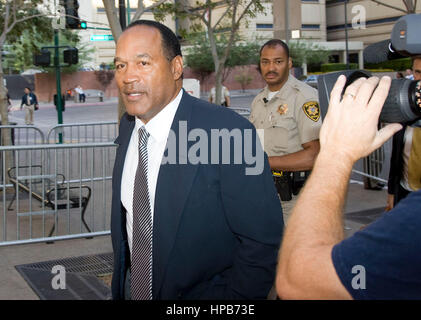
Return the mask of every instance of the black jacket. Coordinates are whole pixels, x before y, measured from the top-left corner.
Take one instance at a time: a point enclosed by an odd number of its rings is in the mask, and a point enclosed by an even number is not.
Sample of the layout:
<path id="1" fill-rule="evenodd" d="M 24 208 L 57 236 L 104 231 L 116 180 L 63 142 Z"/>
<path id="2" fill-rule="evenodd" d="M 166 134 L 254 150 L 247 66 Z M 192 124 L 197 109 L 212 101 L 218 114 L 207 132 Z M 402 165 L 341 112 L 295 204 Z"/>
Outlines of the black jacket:
<path id="1" fill-rule="evenodd" d="M 37 98 L 35 94 L 31 92 L 28 94 L 30 98 L 30 105 L 38 104 Z M 22 96 L 21 107 L 21 109 L 23 105 L 27 105 L 27 94 L 25 94 Z"/>

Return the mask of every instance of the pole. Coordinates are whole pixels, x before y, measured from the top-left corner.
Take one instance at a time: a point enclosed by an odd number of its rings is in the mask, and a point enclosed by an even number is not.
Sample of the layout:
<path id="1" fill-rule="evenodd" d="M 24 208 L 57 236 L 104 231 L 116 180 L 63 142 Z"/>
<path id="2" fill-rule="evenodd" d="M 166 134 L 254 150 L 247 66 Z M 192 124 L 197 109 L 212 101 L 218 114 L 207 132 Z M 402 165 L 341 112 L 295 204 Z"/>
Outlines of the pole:
<path id="1" fill-rule="evenodd" d="M 130 9 L 131 11 L 130 6 L 130 0 L 127 0 L 127 25 L 130 25 L 131 21 L 131 14 Z"/>
<path id="2" fill-rule="evenodd" d="M 54 41 L 55 45 L 54 52 L 55 52 L 54 59 L 54 66 L 56 70 L 56 76 L 57 98 L 57 108 L 58 120 L 58 124 L 62 124 L 63 122 L 62 111 L 62 105 L 61 84 L 61 74 L 60 70 L 59 51 L 59 37 L 58 30 L 54 28 Z M 59 137 L 59 143 L 62 144 L 63 142 L 62 138 L 62 134 L 60 132 Z"/>
<path id="3" fill-rule="evenodd" d="M 126 26 L 126 13 L 125 4 L 125 0 L 119 0 L 119 14 L 120 24 L 123 31 L 125 30 Z"/>
<path id="4" fill-rule="evenodd" d="M 349 57 L 348 40 L 348 36 L 347 19 L 347 0 L 344 1 L 345 19 L 345 37 L 346 55 L 346 62 L 345 60 L 346 65 L 346 69 L 349 70 Z"/>
<path id="5" fill-rule="evenodd" d="M 285 38 L 287 45 L 289 42 L 289 0 L 285 0 Z"/>

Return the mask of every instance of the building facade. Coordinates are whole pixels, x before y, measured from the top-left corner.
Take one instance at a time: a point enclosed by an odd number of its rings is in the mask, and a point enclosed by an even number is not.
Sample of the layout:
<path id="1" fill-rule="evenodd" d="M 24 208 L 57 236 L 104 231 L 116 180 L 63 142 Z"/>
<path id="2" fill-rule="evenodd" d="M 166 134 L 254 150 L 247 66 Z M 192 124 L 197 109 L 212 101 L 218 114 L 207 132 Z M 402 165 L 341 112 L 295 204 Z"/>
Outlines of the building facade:
<path id="1" fill-rule="evenodd" d="M 294 41 L 315 43 L 332 51 L 332 62 L 345 62 L 346 42 L 346 33 L 348 38 L 348 49 L 350 62 L 358 62 L 362 68 L 362 49 L 370 44 L 389 38 L 393 26 L 397 19 L 405 14 L 405 6 L 403 0 L 393 0 L 383 1 L 387 6 L 382 5 L 370 0 L 274 0 L 272 1 L 263 1 L 264 12 L 258 14 L 253 18 L 243 22 L 240 28 L 240 34 L 250 41 L 262 42 L 273 37 Z M 112 39 L 106 15 L 102 0 L 85 0 L 80 2 L 79 16 L 88 22 L 89 29 L 79 31 L 83 41 L 96 49 L 90 67 L 97 69 L 101 63 L 111 64 L 114 56 L 115 44 Z M 164 23 L 175 31 L 177 26 L 187 29 L 189 28 L 189 21 L 177 23 L 169 16 Z M 127 0 L 127 10 L 131 18 L 135 14 L 138 2 L 137 0 Z M 224 12 L 224 4 L 221 0 L 214 13 L 216 21 L 219 12 Z M 145 12 L 141 19 L 154 20 L 152 12 Z M 421 14 L 421 4 L 418 3 L 415 12 Z M 151 5 L 153 0 L 144 0 L 145 6 Z"/>

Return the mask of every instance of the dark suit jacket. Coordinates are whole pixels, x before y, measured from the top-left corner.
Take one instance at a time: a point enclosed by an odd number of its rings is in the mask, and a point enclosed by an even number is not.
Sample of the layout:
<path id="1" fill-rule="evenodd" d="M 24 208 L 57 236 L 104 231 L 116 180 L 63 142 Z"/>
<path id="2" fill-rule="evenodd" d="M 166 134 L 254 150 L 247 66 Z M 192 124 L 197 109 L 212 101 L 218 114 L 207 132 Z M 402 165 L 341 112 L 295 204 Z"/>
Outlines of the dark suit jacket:
<path id="1" fill-rule="evenodd" d="M 33 104 L 38 104 L 37 98 L 35 94 L 31 92 L 29 94 L 31 106 Z M 25 94 L 22 96 L 21 103 L 21 108 L 23 105 L 27 105 L 27 94 Z"/>
<path id="2" fill-rule="evenodd" d="M 281 206 L 275 189 L 266 155 L 265 154 L 263 174 L 245 176 L 245 164 L 186 164 L 178 163 L 161 165 L 157 183 L 154 208 L 153 229 L 153 299 L 264 299 L 272 286 L 275 274 L 277 255 L 284 226 Z M 121 179 L 127 149 L 135 122 L 134 117 L 124 114 L 120 123 L 117 154 L 113 174 L 113 190 L 111 227 L 114 256 L 114 270 L 112 282 L 113 299 L 123 299 L 125 274 L 130 262 L 130 256 L 127 239 L 126 226 L 126 212 L 121 203 Z M 227 108 L 215 106 L 184 93 L 177 111 L 171 128 L 177 135 L 177 148 L 188 139 L 179 136 L 180 121 L 186 121 L 188 132 L 195 128 L 204 129 L 211 137 L 210 130 L 224 128 L 231 130 L 237 128 L 241 130 L 249 129 L 256 140 L 256 132 L 251 123 Z M 196 141 L 187 141 L 188 150 Z M 230 148 L 231 160 L 234 151 Z"/>
<path id="3" fill-rule="evenodd" d="M 402 177 L 403 167 L 403 161 L 404 139 L 405 132 L 407 127 L 406 125 L 393 136 L 392 145 L 392 153 L 391 157 L 388 184 L 388 193 L 395 196 L 395 204 L 397 203 L 399 196 L 399 189 L 400 181 Z"/>

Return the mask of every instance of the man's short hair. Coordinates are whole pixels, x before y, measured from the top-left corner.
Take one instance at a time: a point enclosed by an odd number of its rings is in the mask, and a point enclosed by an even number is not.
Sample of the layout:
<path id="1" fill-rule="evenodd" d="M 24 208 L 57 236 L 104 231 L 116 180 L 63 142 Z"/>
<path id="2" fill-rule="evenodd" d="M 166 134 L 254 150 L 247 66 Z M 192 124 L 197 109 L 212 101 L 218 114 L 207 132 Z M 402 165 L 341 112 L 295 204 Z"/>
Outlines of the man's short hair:
<path id="1" fill-rule="evenodd" d="M 171 29 L 160 23 L 155 21 L 147 20 L 136 20 L 129 25 L 126 29 L 127 30 L 133 27 L 143 25 L 151 27 L 156 29 L 160 32 L 162 40 L 162 48 L 163 52 L 167 59 L 167 60 L 171 61 L 174 57 L 178 56 L 182 56 L 181 49 L 179 41 L 177 37 Z"/>
<path id="2" fill-rule="evenodd" d="M 27 90 L 32 91 L 29 87 L 25 87 L 25 89 L 29 89 Z"/>
<path id="3" fill-rule="evenodd" d="M 283 41 L 279 39 L 271 39 L 262 45 L 259 52 L 259 59 L 260 59 L 262 52 L 265 47 L 270 47 L 272 48 L 278 46 L 282 46 L 285 51 L 287 55 L 287 59 L 288 58 L 290 57 L 289 53 L 289 49 L 287 44 Z M 261 73 L 260 60 L 259 60 L 257 65 L 257 69 L 259 73 Z"/>
<path id="4" fill-rule="evenodd" d="M 268 41 L 261 47 L 259 54 L 259 58 L 260 57 L 263 50 L 266 46 L 271 47 L 281 46 L 286 51 L 288 59 L 289 57 L 289 48 L 287 44 L 283 41 L 279 39 L 272 39 Z"/>

